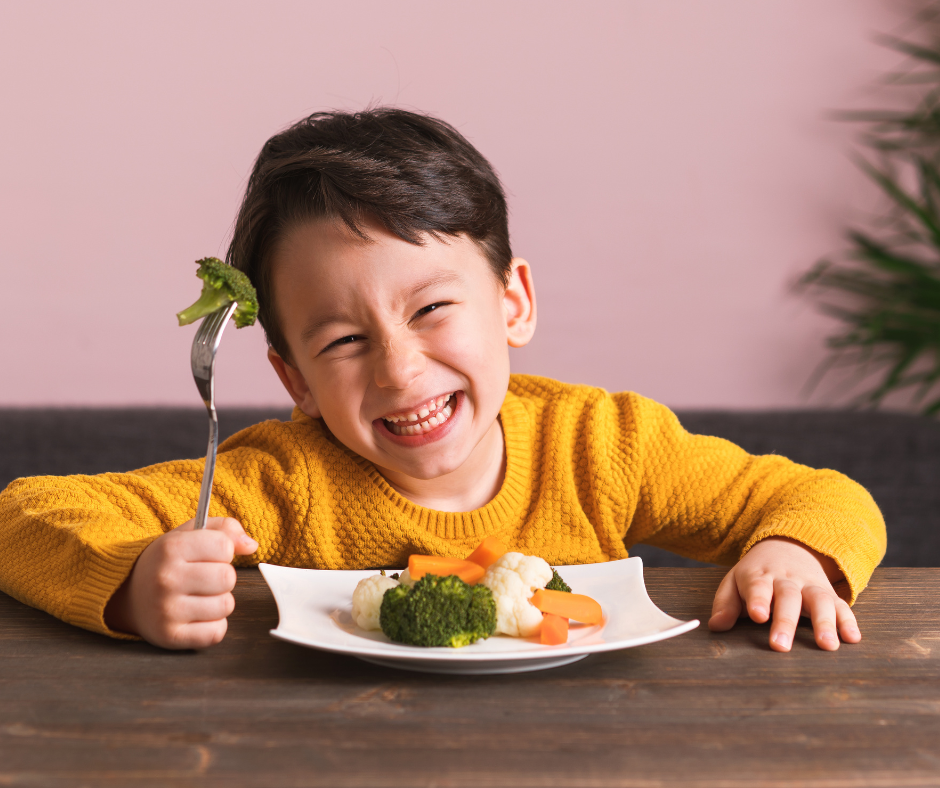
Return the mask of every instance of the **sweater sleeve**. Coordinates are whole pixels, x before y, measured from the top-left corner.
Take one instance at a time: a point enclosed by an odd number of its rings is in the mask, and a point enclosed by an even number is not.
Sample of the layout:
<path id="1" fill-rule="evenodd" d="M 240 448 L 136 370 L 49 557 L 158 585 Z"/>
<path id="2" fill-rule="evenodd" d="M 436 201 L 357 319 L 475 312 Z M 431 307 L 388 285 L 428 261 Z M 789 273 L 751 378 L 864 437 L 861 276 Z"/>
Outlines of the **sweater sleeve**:
<path id="1" fill-rule="evenodd" d="M 790 537 L 835 560 L 847 580 L 853 604 L 885 553 L 886 535 L 884 520 L 871 495 L 860 485 L 835 470 L 816 470 L 775 455 L 755 456 L 724 439 L 687 433 L 669 409 L 633 394 L 617 395 L 622 425 L 621 438 L 631 446 L 628 454 L 640 460 L 635 482 L 637 488 L 636 509 L 625 538 L 628 545 L 644 542 L 699 560 L 722 564 L 734 564 L 759 540 L 772 536 Z"/>
<path id="2" fill-rule="evenodd" d="M 16 479 L 0 495 L 0 590 L 29 605 L 40 608 L 69 623 L 116 637 L 131 637 L 108 629 L 104 621 L 104 610 L 111 597 L 128 576 L 141 552 L 157 537 L 195 517 L 205 459 L 169 462 L 126 473 L 106 473 L 94 476 L 40 477 Z M 291 425 L 268 421 L 237 434 L 220 446 L 209 515 L 235 517 L 261 545 L 255 556 L 235 560 L 242 565 L 263 560 L 284 541 L 287 525 L 303 521 L 305 496 L 288 494 L 292 489 L 305 487 L 306 470 L 303 454 L 291 446 Z"/>

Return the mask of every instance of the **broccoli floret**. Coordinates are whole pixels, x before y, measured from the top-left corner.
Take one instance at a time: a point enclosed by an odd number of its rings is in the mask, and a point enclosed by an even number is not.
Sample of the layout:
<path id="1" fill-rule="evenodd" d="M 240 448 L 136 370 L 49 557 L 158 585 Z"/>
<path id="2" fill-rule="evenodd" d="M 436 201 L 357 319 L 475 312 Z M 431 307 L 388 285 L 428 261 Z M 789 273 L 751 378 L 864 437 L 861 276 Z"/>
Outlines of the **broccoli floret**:
<path id="1" fill-rule="evenodd" d="M 177 314 L 180 326 L 189 324 L 236 301 L 237 307 L 233 315 L 234 324 L 239 328 L 252 325 L 255 321 L 258 310 L 257 294 L 248 277 L 239 270 L 214 257 L 209 257 L 198 261 L 197 276 L 204 280 L 202 292 L 198 300 L 191 306 Z"/>
<path id="2" fill-rule="evenodd" d="M 553 577 L 545 587 L 548 590 L 553 590 L 571 593 L 572 591 L 571 587 L 565 582 L 554 568 L 552 567 Z"/>
<path id="3" fill-rule="evenodd" d="M 408 645 L 431 647 L 462 647 L 494 634 L 496 626 L 496 606 L 491 590 L 483 585 L 470 585 L 454 575 L 443 577 L 427 574 L 412 586 L 400 585 L 385 592 L 380 611 L 380 627 L 391 640 Z"/>

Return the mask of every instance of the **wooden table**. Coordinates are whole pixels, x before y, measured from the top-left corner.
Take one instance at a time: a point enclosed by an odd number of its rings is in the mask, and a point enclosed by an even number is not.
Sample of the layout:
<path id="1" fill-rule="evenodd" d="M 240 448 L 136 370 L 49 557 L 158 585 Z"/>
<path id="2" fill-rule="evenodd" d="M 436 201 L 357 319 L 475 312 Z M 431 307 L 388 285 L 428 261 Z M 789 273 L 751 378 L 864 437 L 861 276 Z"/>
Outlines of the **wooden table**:
<path id="1" fill-rule="evenodd" d="M 729 633 L 712 634 L 704 627 L 677 638 L 633 649 L 594 655 L 570 666 L 526 674 L 473 677 L 428 675 L 388 669 L 278 641 L 267 634 L 277 623 L 276 606 L 257 570 L 239 570 L 236 607 L 225 642 L 204 652 L 169 653 L 142 643 L 119 642 L 70 627 L 0 594 L 0 786 L 375 786 L 766 786 L 940 786 L 940 569 L 881 569 L 855 607 L 865 639 L 829 654 L 815 648 L 809 627 L 801 627 L 791 654 L 775 654 L 766 647 L 768 628 L 743 621 Z M 706 620 L 722 569 L 646 569 L 646 582 L 653 601 L 673 616 Z"/>

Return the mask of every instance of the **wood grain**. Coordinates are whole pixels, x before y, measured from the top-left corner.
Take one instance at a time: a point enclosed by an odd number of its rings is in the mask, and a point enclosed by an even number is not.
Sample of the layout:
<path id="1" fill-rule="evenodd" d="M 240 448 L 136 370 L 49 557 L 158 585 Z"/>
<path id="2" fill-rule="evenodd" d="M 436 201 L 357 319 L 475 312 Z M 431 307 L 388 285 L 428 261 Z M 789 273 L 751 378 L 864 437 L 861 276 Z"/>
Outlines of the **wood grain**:
<path id="1" fill-rule="evenodd" d="M 573 665 L 542 672 L 507 676 L 449 677 L 396 671 L 278 641 L 267 634 L 278 622 L 275 604 L 257 570 L 239 570 L 236 608 L 224 643 L 203 652 L 170 653 L 143 644 L 118 642 L 67 626 L 0 594 L 0 785 L 75 786 L 546 786 L 843 787 L 940 785 L 940 569 L 880 569 L 856 606 L 864 640 L 829 654 L 816 649 L 808 627 L 801 627 L 792 653 L 778 655 L 767 648 L 768 627 L 745 622 L 718 636 L 703 627 L 678 638 L 634 649 L 595 655 Z M 647 586 L 654 602 L 675 617 L 706 619 L 723 569 L 646 569 Z"/>

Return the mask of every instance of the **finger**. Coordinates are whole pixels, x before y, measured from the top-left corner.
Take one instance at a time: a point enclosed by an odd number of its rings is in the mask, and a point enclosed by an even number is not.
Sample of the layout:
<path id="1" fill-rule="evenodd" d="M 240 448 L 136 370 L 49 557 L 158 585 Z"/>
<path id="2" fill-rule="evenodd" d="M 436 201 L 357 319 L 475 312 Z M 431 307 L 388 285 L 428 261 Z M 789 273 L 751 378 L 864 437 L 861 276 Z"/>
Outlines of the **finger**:
<path id="1" fill-rule="evenodd" d="M 774 594 L 774 587 L 772 577 L 768 575 L 756 575 L 738 580 L 739 591 L 744 601 L 748 615 L 752 620 L 758 623 L 764 623 L 770 618 L 771 604 Z"/>
<path id="2" fill-rule="evenodd" d="M 711 631 L 725 631 L 734 626 L 742 611 L 742 605 L 733 569 L 725 575 L 717 589 L 708 626 Z"/>
<path id="3" fill-rule="evenodd" d="M 205 530 L 221 532 L 227 535 L 233 544 L 234 554 L 239 555 L 249 555 L 257 551 L 259 546 L 258 542 L 246 534 L 243 527 L 237 519 L 229 517 L 211 517 L 207 519 Z M 194 531 L 195 519 L 188 521 L 174 530 L 180 531 Z"/>
<path id="4" fill-rule="evenodd" d="M 839 640 L 836 628 L 836 617 L 835 598 L 830 590 L 826 590 L 818 586 L 804 587 L 802 592 L 805 606 L 812 623 L 816 643 L 821 649 L 829 651 L 837 650 L 839 646 Z"/>
<path id="5" fill-rule="evenodd" d="M 230 592 L 214 595 L 188 595 L 176 594 L 162 598 L 152 606 L 146 621 L 148 632 L 142 634 L 151 642 L 163 645 L 151 635 L 161 640 L 172 639 L 173 635 L 180 627 L 196 622 L 214 621 L 225 618 L 234 610 L 234 597 Z M 166 647 L 176 648 L 181 646 L 171 646 Z"/>
<path id="6" fill-rule="evenodd" d="M 803 602 L 801 590 L 796 584 L 788 580 L 778 580 L 773 584 L 774 596 L 774 610 L 770 633 L 770 645 L 773 650 L 786 652 L 790 650 L 799 618 L 802 610 Z"/>
<path id="7" fill-rule="evenodd" d="M 235 606 L 234 597 L 230 592 L 211 596 L 199 596 L 193 595 L 181 596 L 177 598 L 173 613 L 175 625 L 186 625 L 192 623 L 215 621 L 226 618 L 234 611 Z"/>
<path id="8" fill-rule="evenodd" d="M 224 638 L 227 630 L 227 618 L 213 621 L 204 621 L 186 624 L 178 627 L 164 639 L 163 643 L 157 643 L 165 648 L 180 649 L 195 649 L 206 648 L 216 644 Z"/>
<path id="9" fill-rule="evenodd" d="M 176 557 L 186 562 L 220 562 L 228 564 L 233 560 L 235 554 L 233 541 L 225 531 L 208 529 L 180 533 L 174 541 L 173 546 Z"/>
<path id="10" fill-rule="evenodd" d="M 230 563 L 216 562 L 193 562 L 185 564 L 180 574 L 177 586 L 178 593 L 183 595 L 210 596 L 231 592 L 235 585 L 237 576 L 234 568 Z"/>
<path id="11" fill-rule="evenodd" d="M 233 544 L 235 554 L 240 555 L 248 555 L 256 551 L 259 547 L 258 542 L 246 534 L 243 527 L 239 521 L 233 518 L 228 517 L 224 518 L 209 518 L 206 528 L 220 531 L 228 535 Z"/>
<path id="12" fill-rule="evenodd" d="M 856 617 L 847 602 L 842 599 L 836 599 L 835 604 L 837 629 L 843 641 L 850 643 L 858 643 L 861 639 L 861 633 L 857 623 Z"/>

